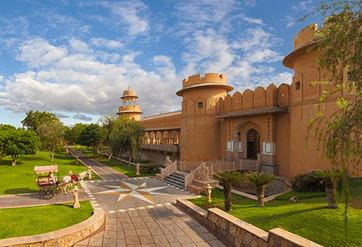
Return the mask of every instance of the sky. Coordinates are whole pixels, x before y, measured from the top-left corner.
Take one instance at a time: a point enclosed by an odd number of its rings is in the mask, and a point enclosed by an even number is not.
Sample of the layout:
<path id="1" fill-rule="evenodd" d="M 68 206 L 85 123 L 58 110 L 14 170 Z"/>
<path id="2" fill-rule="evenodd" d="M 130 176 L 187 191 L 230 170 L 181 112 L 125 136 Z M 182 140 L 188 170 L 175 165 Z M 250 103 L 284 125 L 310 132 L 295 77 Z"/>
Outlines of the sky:
<path id="1" fill-rule="evenodd" d="M 181 88 L 183 78 L 193 74 L 220 73 L 227 75 L 229 82 L 238 91 L 271 84 L 290 83 L 293 71 L 284 67 L 280 62 L 293 48 L 293 38 L 300 29 L 316 20 L 310 19 L 302 23 L 296 21 L 319 2 L 311 0 L 184 0 L 131 0 L 123 1 L 79 0 L 0 0 L 0 122 L 20 126 L 26 112 L 31 110 L 48 111 L 55 113 L 67 126 L 78 122 L 89 123 L 98 121 L 104 115 L 115 114 L 120 103 L 119 97 L 128 86 L 134 88 L 139 96 L 139 101 L 145 116 L 171 111 L 180 110 L 181 98 L 175 95 L 176 91 Z"/>

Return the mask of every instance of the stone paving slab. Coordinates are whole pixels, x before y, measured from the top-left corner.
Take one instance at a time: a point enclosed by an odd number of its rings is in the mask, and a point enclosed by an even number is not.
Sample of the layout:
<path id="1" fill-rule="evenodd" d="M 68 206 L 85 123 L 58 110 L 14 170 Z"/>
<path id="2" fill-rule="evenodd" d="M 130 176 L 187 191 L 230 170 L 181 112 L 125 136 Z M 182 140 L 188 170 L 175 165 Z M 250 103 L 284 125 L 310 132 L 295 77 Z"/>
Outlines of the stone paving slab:
<path id="1" fill-rule="evenodd" d="M 96 247 L 105 246 L 109 247 L 116 246 L 124 246 L 128 247 L 135 246 L 208 246 L 223 247 L 223 243 L 199 223 L 173 205 L 169 205 L 151 208 L 128 210 L 107 215 L 104 229 L 96 234 L 76 244 L 75 247 L 88 247 L 92 246 Z"/>
<path id="2" fill-rule="evenodd" d="M 122 180 L 111 180 L 89 181 L 84 183 L 85 190 L 95 204 L 107 212 L 116 211 L 122 209 L 145 207 L 159 205 L 171 202 L 176 202 L 176 199 L 183 199 L 196 197 L 195 195 L 171 186 L 156 179 L 144 177 L 133 178 Z"/>
<path id="3" fill-rule="evenodd" d="M 46 199 L 42 197 L 39 193 L 28 193 L 24 194 L 4 195 L 0 195 L 0 208 L 5 208 L 22 207 L 40 205 L 58 204 L 62 203 L 73 202 L 73 198 L 72 193 L 67 194 L 69 195 L 61 194 L 56 195 L 51 199 Z M 83 191 L 79 191 L 79 199 L 82 200 L 89 200 L 89 199 L 88 195 L 84 192 Z"/>

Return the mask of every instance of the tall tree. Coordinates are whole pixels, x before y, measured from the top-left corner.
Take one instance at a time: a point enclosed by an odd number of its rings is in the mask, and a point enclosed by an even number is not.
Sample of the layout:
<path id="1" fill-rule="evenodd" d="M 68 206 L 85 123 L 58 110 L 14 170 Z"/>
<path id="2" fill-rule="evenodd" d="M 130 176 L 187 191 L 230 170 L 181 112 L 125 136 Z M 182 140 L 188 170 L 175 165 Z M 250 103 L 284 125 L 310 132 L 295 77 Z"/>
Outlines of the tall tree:
<path id="1" fill-rule="evenodd" d="M 87 126 L 86 124 L 80 123 L 76 123 L 75 125 L 67 129 L 65 135 L 66 141 L 70 144 L 79 144 L 79 142 L 80 136 L 83 131 Z"/>
<path id="2" fill-rule="evenodd" d="M 138 152 L 139 146 L 142 140 L 144 133 L 144 128 L 136 121 L 127 117 L 123 117 L 112 121 L 112 127 L 111 131 L 109 135 L 109 144 L 112 148 L 112 152 L 121 154 L 125 152 L 127 153 L 130 161 L 136 159 Z"/>
<path id="3" fill-rule="evenodd" d="M 59 121 L 58 117 L 54 114 L 49 112 L 43 111 L 45 112 L 35 111 L 29 111 L 26 115 L 26 116 L 21 122 L 23 125 L 25 127 L 36 132 L 37 132 L 38 128 L 42 123 L 49 122 L 54 120 L 58 120 Z"/>
<path id="4" fill-rule="evenodd" d="M 2 135 L 2 145 L 4 155 L 10 155 L 12 159 L 12 165 L 15 166 L 18 158 L 22 155 L 27 154 L 34 154 L 37 150 L 39 146 L 39 141 L 38 137 L 35 132 L 30 130 L 16 129 L 10 129 L 8 130 L 0 131 L 0 135 Z"/>
<path id="5" fill-rule="evenodd" d="M 105 134 L 103 129 L 97 124 L 88 124 L 81 133 L 79 137 L 79 144 L 94 148 L 93 149 L 94 155 L 96 156 L 97 151 L 99 147 L 102 143 L 105 137 Z"/>
<path id="6" fill-rule="evenodd" d="M 42 148 L 48 150 L 49 154 L 51 158 L 51 161 L 54 161 L 54 155 L 56 150 L 64 144 L 64 138 L 65 130 L 64 126 L 60 121 L 56 120 L 52 120 L 40 124 L 37 130 L 41 143 Z"/>
<path id="7" fill-rule="evenodd" d="M 344 213 L 345 217 L 346 237 L 347 233 L 348 210 L 350 197 L 349 192 L 349 178 L 351 173 L 356 169 L 360 169 L 359 166 L 362 155 L 361 139 L 362 131 L 362 16 L 362 5 L 361 0 L 329 0 L 321 3 L 313 12 L 302 18 L 304 21 L 310 14 L 317 13 L 321 13 L 325 18 L 325 24 L 316 32 L 315 39 L 317 40 L 316 47 L 318 54 L 317 59 L 320 67 L 329 73 L 332 80 L 316 82 L 324 84 L 332 84 L 336 90 L 322 92 L 324 93 L 320 100 L 322 104 L 332 97 L 337 97 L 337 111 L 331 114 L 325 114 L 323 106 L 311 124 L 309 129 L 315 128 L 316 139 L 320 140 L 319 146 L 330 161 L 333 167 L 341 172 L 343 192 L 345 205 Z"/>

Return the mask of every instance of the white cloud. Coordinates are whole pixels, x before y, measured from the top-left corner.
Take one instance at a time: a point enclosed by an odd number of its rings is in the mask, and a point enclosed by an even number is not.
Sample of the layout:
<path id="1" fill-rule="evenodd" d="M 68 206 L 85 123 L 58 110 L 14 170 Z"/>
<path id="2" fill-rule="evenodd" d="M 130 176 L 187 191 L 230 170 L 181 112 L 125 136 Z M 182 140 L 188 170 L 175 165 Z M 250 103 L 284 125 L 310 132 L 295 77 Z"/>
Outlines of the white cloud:
<path id="1" fill-rule="evenodd" d="M 89 48 L 87 44 L 83 41 L 75 38 L 73 38 L 69 40 L 69 43 L 71 47 L 74 51 L 82 53 L 86 53 L 89 52 Z"/>
<path id="2" fill-rule="evenodd" d="M 112 49 L 117 49 L 122 47 L 125 45 L 121 42 L 116 40 L 107 39 L 103 38 L 92 38 L 91 40 L 91 44 L 96 47 Z"/>
<path id="3" fill-rule="evenodd" d="M 20 53 L 18 56 L 19 60 L 27 63 L 31 67 L 36 67 L 48 65 L 53 63 L 57 61 L 66 56 L 67 52 L 65 48 L 61 47 L 57 47 L 50 44 L 47 40 L 40 38 L 34 38 L 23 43 L 23 44 L 20 48 Z"/>
<path id="4" fill-rule="evenodd" d="M 36 41 L 26 42 L 27 49 L 22 49 L 18 58 L 32 65 L 33 70 L 23 73 L 15 74 L 4 81 L 4 86 L 0 93 L 0 105 L 15 112 L 25 112 L 29 110 L 43 110 L 59 112 L 74 112 L 87 116 L 88 114 L 97 115 L 115 113 L 120 104 L 119 97 L 125 88 L 130 85 L 136 90 L 140 97 L 140 105 L 147 114 L 179 109 L 179 100 L 175 93 L 175 88 L 181 88 L 181 79 L 177 75 L 171 58 L 161 55 L 154 57 L 155 65 L 155 70 L 146 70 L 134 61 L 138 53 L 132 53 L 122 56 L 118 64 L 103 63 L 93 54 L 80 54 L 70 48 L 59 47 L 52 45 L 47 40 Z M 55 58 L 51 59 L 43 55 L 58 49 L 62 51 L 61 56 L 50 56 Z M 34 62 L 29 59 L 34 54 L 40 54 Z M 164 97 L 158 97 L 161 91 Z M 39 44 L 44 48 L 38 50 Z"/>
<path id="5" fill-rule="evenodd" d="M 128 25 L 128 31 L 129 35 L 134 36 L 148 32 L 150 26 L 147 19 L 144 14 L 147 9 L 146 5 L 140 1 L 136 0 L 130 1 L 117 2 L 110 3 L 108 2 L 101 4 L 105 7 L 109 8 L 112 14 L 119 18 L 118 22 L 116 24 L 120 25 L 124 24 Z"/>
<path id="6" fill-rule="evenodd" d="M 244 18 L 242 19 L 250 24 L 256 24 L 263 25 L 264 23 L 262 19 L 258 18 L 246 17 L 247 16 L 243 17 Z"/>

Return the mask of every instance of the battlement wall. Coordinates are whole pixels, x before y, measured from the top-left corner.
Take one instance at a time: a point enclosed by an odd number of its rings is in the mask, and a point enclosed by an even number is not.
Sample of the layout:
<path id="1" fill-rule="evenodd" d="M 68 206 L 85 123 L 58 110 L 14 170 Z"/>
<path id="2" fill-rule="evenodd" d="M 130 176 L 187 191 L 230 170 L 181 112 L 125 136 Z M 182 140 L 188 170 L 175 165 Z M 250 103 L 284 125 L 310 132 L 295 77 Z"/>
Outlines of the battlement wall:
<path id="1" fill-rule="evenodd" d="M 305 45 L 314 41 L 315 41 L 315 37 L 314 36 L 316 32 L 318 29 L 318 25 L 314 23 L 314 24 L 309 25 L 298 32 L 294 39 L 294 49 L 297 49 Z"/>
<path id="2" fill-rule="evenodd" d="M 203 77 L 199 74 L 192 75 L 187 78 L 183 80 L 183 88 L 191 86 L 196 84 L 209 83 L 218 83 L 227 84 L 227 79 L 226 75 L 217 73 L 205 73 L 205 77 L 204 75 Z"/>
<path id="3" fill-rule="evenodd" d="M 236 111 L 253 109 L 254 108 L 273 107 L 277 106 L 281 107 L 288 106 L 290 102 L 290 85 L 284 83 L 278 86 L 271 84 L 266 88 L 258 86 L 255 90 L 246 89 L 246 90 L 242 92 L 236 92 L 232 95 L 228 94 L 225 98 L 220 98 L 218 101 L 216 106 L 218 114 Z"/>

